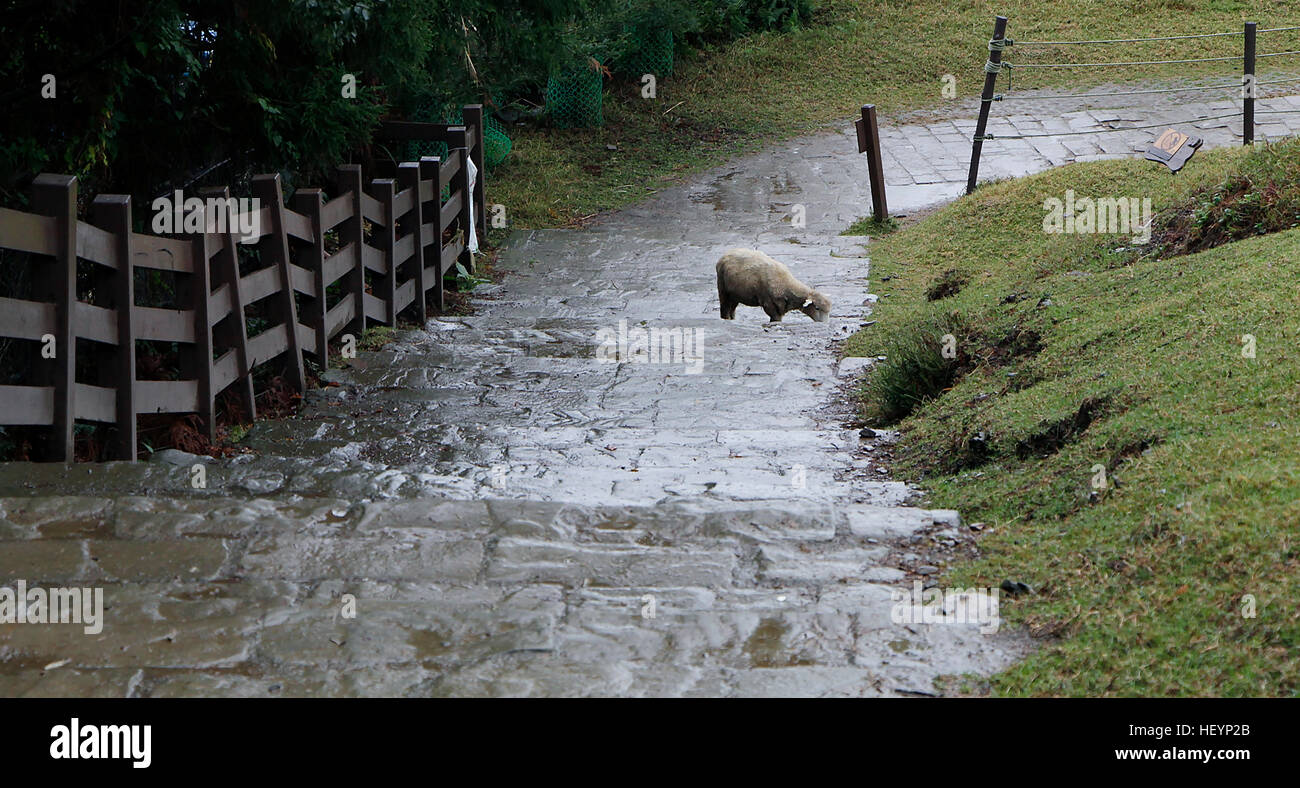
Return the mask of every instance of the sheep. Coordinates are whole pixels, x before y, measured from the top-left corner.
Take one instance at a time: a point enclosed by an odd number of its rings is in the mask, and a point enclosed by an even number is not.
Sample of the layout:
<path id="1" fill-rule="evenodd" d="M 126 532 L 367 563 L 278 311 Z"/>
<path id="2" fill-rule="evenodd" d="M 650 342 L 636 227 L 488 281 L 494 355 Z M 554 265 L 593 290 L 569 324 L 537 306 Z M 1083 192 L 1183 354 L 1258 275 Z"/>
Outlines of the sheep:
<path id="1" fill-rule="evenodd" d="M 826 296 L 798 281 L 784 264 L 759 251 L 739 248 L 727 251 L 716 264 L 717 282 L 722 319 L 734 319 L 737 304 L 762 307 L 772 322 L 780 322 L 785 312 L 798 309 L 817 322 L 826 322 L 829 316 L 831 304 Z"/>

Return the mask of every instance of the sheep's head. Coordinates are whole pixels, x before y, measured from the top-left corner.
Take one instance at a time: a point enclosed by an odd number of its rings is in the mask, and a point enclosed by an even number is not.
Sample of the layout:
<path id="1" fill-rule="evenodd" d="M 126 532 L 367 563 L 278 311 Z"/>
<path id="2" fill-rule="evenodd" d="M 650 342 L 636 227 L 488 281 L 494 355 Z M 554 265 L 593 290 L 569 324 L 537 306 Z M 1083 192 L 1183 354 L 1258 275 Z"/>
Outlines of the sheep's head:
<path id="1" fill-rule="evenodd" d="M 815 290 L 810 292 L 800 308 L 801 313 L 802 312 L 817 322 L 826 322 L 829 317 L 831 306 L 830 300 L 826 296 Z"/>

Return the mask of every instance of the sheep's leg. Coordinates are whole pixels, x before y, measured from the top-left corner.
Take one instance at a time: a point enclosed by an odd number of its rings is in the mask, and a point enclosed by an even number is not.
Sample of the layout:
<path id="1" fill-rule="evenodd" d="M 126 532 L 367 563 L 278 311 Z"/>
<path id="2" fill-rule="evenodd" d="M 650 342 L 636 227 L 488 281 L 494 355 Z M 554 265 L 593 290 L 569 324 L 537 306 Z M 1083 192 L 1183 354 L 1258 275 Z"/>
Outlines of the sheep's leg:
<path id="1" fill-rule="evenodd" d="M 717 282 L 720 302 L 720 314 L 722 319 L 734 320 L 735 311 L 738 301 L 729 295 L 720 275 Z"/>
<path id="2" fill-rule="evenodd" d="M 722 319 L 734 320 L 735 312 L 738 302 L 734 298 L 730 298 L 725 294 L 720 294 L 720 311 Z"/>
<path id="3" fill-rule="evenodd" d="M 783 312 L 778 307 L 770 303 L 763 304 L 764 311 L 768 314 L 771 322 L 782 322 Z"/>

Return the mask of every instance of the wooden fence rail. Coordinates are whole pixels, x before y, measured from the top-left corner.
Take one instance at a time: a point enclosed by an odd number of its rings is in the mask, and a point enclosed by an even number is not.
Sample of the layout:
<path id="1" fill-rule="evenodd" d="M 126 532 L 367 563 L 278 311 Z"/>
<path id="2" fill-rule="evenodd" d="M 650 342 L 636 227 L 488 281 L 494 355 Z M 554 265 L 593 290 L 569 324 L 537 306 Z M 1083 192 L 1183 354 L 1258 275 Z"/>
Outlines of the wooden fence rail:
<path id="1" fill-rule="evenodd" d="M 465 177 L 471 157 L 482 154 L 481 115 L 477 126 L 454 127 L 448 155 L 399 164 L 396 178 L 373 179 L 366 187 L 359 164 L 340 167 L 331 200 L 321 188 L 299 188 L 286 207 L 279 174 L 254 177 L 250 212 L 203 213 L 199 230 L 167 237 L 134 232 L 129 197 L 99 194 L 92 203 L 88 222 L 77 219 L 77 180 L 69 175 L 42 174 L 33 181 L 33 213 L 0 208 L 0 254 L 25 253 L 32 292 L 22 297 L 0 296 L 0 343 L 10 339 L 6 353 L 23 354 L 27 379 L 0 384 L 0 426 L 49 426 L 45 456 L 55 461 L 72 461 L 76 422 L 108 423 L 117 426 L 109 452 L 113 459 L 137 459 L 138 417 L 145 414 L 196 414 L 208 439 L 213 437 L 217 397 L 232 387 L 248 418 L 256 418 L 253 372 L 270 363 L 298 391 L 305 389 L 304 355 L 326 367 L 331 340 L 348 331 L 358 338 L 370 322 L 393 326 L 402 314 L 422 322 L 427 316 L 426 297 L 443 309 L 443 277 L 468 258 L 467 242 L 472 205 L 480 222 L 482 170 L 474 187 Z M 138 377 L 136 342 L 174 343 L 178 351 L 175 379 L 153 380 Z M 169 303 L 139 304 L 135 274 L 142 270 L 171 279 Z M 230 201 L 228 188 L 201 191 L 199 197 Z M 239 229 L 252 225 L 256 231 L 241 239 Z M 254 253 L 240 255 L 241 243 Z"/>

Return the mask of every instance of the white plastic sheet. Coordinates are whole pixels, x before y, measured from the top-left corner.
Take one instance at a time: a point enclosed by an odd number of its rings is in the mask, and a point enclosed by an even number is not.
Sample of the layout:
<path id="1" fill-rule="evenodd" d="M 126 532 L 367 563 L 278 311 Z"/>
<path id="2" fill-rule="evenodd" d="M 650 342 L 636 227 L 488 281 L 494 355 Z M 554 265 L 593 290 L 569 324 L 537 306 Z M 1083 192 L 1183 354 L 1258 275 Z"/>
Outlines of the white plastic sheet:
<path id="1" fill-rule="evenodd" d="M 467 247 L 471 253 L 477 253 L 479 249 L 476 231 L 476 220 L 474 214 L 474 201 L 472 197 L 475 188 L 478 171 L 472 159 L 468 155 L 465 159 L 467 169 L 470 193 L 465 196 L 469 203 L 469 225 Z"/>

